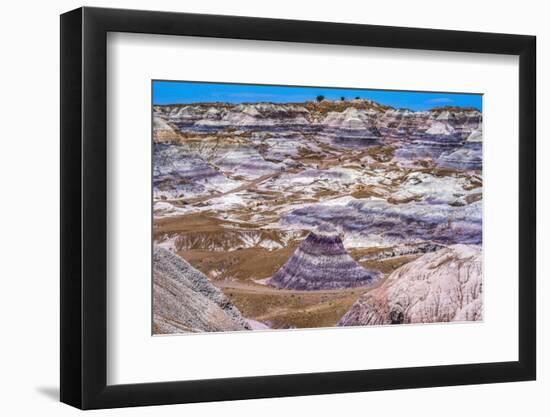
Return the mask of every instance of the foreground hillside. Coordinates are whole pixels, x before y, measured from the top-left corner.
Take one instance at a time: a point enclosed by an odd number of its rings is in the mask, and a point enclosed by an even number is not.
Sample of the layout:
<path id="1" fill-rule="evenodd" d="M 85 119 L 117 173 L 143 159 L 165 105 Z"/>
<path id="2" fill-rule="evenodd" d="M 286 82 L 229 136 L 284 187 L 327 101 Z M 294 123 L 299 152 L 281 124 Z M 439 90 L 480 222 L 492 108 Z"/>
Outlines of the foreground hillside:
<path id="1" fill-rule="evenodd" d="M 414 261 L 403 266 L 391 274 L 385 282 L 378 288 L 368 292 L 358 300 L 339 322 L 340 326 L 425 323 L 457 321 L 473 321 L 482 319 L 482 270 L 481 249 L 477 246 L 455 245 L 430 254 L 426 254 Z"/>

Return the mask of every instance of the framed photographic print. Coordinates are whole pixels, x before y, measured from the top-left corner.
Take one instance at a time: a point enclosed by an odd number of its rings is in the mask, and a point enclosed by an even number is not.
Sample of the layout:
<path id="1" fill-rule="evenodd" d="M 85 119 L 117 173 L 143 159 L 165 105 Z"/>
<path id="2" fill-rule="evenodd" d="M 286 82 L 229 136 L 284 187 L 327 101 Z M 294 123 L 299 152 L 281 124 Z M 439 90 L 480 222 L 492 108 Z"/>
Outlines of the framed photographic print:
<path id="1" fill-rule="evenodd" d="M 81 7 L 61 16 L 61 401 L 85 409 L 533 380 L 536 374 L 535 259 L 535 38 L 530 36 Z"/>

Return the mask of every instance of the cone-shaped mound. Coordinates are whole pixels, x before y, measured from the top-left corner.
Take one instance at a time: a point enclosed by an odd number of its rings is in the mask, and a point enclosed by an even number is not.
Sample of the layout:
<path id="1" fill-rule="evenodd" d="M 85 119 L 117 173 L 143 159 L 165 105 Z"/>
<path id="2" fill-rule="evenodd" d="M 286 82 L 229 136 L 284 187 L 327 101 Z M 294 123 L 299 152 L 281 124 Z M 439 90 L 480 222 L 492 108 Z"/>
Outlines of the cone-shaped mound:
<path id="1" fill-rule="evenodd" d="M 267 283 L 271 286 L 282 289 L 311 290 L 339 289 L 366 286 L 374 282 L 378 277 L 378 273 L 367 270 L 358 263 L 347 253 L 340 238 L 337 234 L 321 234 L 312 232 L 300 245 L 291 257 L 275 274 Z"/>

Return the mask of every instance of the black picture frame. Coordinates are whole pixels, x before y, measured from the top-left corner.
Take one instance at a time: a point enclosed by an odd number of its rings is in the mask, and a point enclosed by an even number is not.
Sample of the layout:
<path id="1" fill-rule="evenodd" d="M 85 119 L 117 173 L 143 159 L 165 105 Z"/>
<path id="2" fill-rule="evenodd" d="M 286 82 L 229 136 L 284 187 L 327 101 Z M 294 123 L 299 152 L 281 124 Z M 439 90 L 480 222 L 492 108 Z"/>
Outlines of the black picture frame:
<path id="1" fill-rule="evenodd" d="M 89 409 L 291 396 L 533 380 L 536 376 L 536 113 L 536 38 L 532 36 L 303 21 L 96 8 L 84 7 L 61 15 L 61 264 L 61 401 L 82 409 Z M 107 284 L 107 180 L 106 41 L 108 32 L 122 32 L 278 41 L 515 55 L 519 57 L 519 319 L 519 361 L 489 363 L 264 376 L 107 386 Z"/>

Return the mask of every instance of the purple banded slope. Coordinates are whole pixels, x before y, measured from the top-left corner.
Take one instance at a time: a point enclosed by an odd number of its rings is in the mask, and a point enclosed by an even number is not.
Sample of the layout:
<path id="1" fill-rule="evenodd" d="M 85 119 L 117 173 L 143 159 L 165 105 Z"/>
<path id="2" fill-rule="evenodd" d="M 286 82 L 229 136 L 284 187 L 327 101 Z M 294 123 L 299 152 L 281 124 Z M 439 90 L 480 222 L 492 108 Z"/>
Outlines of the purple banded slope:
<path id="1" fill-rule="evenodd" d="M 347 253 L 339 236 L 335 234 L 317 233 L 312 232 L 300 245 L 291 257 L 275 274 L 267 283 L 271 286 L 282 289 L 311 290 L 319 290 L 347 288 L 366 286 L 376 281 L 378 274 L 367 270 L 358 263 Z"/>
<path id="2" fill-rule="evenodd" d="M 184 260 L 166 249 L 155 247 L 153 254 L 153 317 L 154 333 L 160 334 L 188 332 L 230 331 L 249 330 L 250 326 L 240 312 L 223 293 L 220 289 L 211 284 L 207 277 Z"/>

